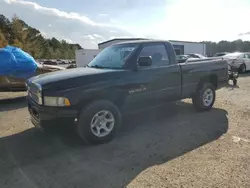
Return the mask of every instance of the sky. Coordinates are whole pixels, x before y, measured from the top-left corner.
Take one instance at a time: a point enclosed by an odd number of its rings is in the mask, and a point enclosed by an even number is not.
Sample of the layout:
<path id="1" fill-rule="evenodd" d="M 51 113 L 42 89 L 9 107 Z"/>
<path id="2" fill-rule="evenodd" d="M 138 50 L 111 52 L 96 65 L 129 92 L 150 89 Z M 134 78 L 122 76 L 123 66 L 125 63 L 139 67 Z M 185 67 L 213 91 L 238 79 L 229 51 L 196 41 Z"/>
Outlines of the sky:
<path id="1" fill-rule="evenodd" d="M 98 43 L 115 38 L 125 38 L 134 37 L 170 40 L 199 41 L 206 41 L 235 40 L 239 39 L 246 40 L 250 40 L 250 26 L 249 22 L 250 14 L 250 0 L 0 0 L 0 13 L 10 18 L 15 14 L 31 26 L 40 30 L 44 37 L 49 38 L 54 37 L 65 40 L 72 43 L 79 43 L 82 47 L 91 49 L 96 48 Z"/>

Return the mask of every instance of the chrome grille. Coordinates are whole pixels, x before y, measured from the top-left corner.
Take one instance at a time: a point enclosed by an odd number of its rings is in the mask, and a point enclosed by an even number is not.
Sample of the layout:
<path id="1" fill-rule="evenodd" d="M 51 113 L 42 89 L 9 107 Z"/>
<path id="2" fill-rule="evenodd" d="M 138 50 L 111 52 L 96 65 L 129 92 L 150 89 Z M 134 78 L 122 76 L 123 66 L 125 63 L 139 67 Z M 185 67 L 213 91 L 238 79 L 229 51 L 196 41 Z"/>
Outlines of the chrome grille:
<path id="1" fill-rule="evenodd" d="M 29 90 L 28 94 L 31 99 L 37 103 L 38 103 L 39 99 L 39 97 L 31 92 Z"/>
<path id="2" fill-rule="evenodd" d="M 34 83 L 31 82 L 27 84 L 28 96 L 35 102 L 39 104 L 39 94 L 41 91 L 39 87 Z"/>
<path id="3" fill-rule="evenodd" d="M 33 83 L 29 83 L 28 85 L 28 89 L 30 92 L 34 94 L 38 93 L 39 89 L 36 84 Z"/>

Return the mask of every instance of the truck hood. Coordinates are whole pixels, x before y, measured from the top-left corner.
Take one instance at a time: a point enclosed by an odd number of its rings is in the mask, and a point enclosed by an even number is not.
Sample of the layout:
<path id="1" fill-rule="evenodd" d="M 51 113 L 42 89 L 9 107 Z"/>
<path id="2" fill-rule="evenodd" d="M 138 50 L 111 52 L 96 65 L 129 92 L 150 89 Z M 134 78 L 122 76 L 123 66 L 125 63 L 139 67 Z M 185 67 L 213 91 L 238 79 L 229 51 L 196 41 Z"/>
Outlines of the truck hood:
<path id="1" fill-rule="evenodd" d="M 28 82 L 33 82 L 38 84 L 42 86 L 44 89 L 53 87 L 59 89 L 67 89 L 71 87 L 75 87 L 78 85 L 82 85 L 87 84 L 84 82 L 91 82 L 91 80 L 87 80 L 82 77 L 94 76 L 95 74 L 95 80 L 99 80 L 97 75 L 109 74 L 107 73 L 120 71 L 122 70 L 106 69 L 101 69 L 89 68 L 85 67 L 87 68 L 79 68 L 69 69 L 47 73 L 36 76 L 29 79 Z"/>

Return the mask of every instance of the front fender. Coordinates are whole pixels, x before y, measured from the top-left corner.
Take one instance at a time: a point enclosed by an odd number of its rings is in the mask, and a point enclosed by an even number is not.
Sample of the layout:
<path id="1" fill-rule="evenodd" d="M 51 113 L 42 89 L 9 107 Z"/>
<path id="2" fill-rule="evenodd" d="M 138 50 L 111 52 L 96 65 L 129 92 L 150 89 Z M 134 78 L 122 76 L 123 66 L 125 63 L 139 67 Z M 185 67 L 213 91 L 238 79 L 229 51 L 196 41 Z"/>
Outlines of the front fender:
<path id="1" fill-rule="evenodd" d="M 83 108 L 89 104 L 97 100 L 105 100 L 109 101 L 113 103 L 119 108 L 121 108 L 127 96 L 127 94 L 121 90 L 116 89 L 112 88 L 104 87 L 104 86 L 101 88 L 95 88 L 83 91 L 79 91 L 75 90 L 70 93 L 67 97 L 68 97 L 72 105 L 73 106 L 78 109 L 82 109 Z"/>

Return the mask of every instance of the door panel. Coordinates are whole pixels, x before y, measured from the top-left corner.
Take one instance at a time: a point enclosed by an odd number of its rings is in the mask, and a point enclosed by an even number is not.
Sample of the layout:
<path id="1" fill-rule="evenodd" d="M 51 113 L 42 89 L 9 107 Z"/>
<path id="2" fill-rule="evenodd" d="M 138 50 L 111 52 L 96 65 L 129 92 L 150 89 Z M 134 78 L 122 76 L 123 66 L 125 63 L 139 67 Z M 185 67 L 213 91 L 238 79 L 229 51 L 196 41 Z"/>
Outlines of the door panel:
<path id="1" fill-rule="evenodd" d="M 149 106 L 154 106 L 166 103 L 166 102 L 180 99 L 181 95 L 181 77 L 179 67 L 178 65 L 171 65 L 163 67 L 147 68 L 141 69 L 137 72 L 130 72 L 130 78 L 134 84 L 130 84 L 128 90 L 128 96 L 126 102 L 127 108 L 132 106 L 136 110 L 141 108 L 145 108 Z"/>
<path id="2" fill-rule="evenodd" d="M 150 75 L 151 79 L 146 86 L 146 91 L 147 97 L 148 99 L 153 101 L 156 105 L 166 102 L 178 99 L 180 98 L 181 90 L 181 77 L 180 70 L 178 65 L 170 65 L 168 66 L 157 67 L 150 69 L 152 70 L 141 70 L 141 74 L 144 74 L 145 76 Z"/>
<path id="3" fill-rule="evenodd" d="M 128 92 L 129 93 L 126 102 L 127 105 L 132 106 L 137 109 L 141 108 L 145 108 L 149 106 L 153 106 L 162 104 L 169 101 L 180 99 L 181 95 L 181 77 L 180 68 L 178 64 L 169 64 L 169 60 L 167 55 L 168 55 L 165 47 L 163 44 L 149 45 L 143 47 L 141 52 L 138 56 L 138 58 L 142 56 L 148 56 L 152 57 L 152 65 L 148 67 L 139 67 L 138 72 L 130 72 L 129 76 L 131 80 L 131 84 Z"/>

